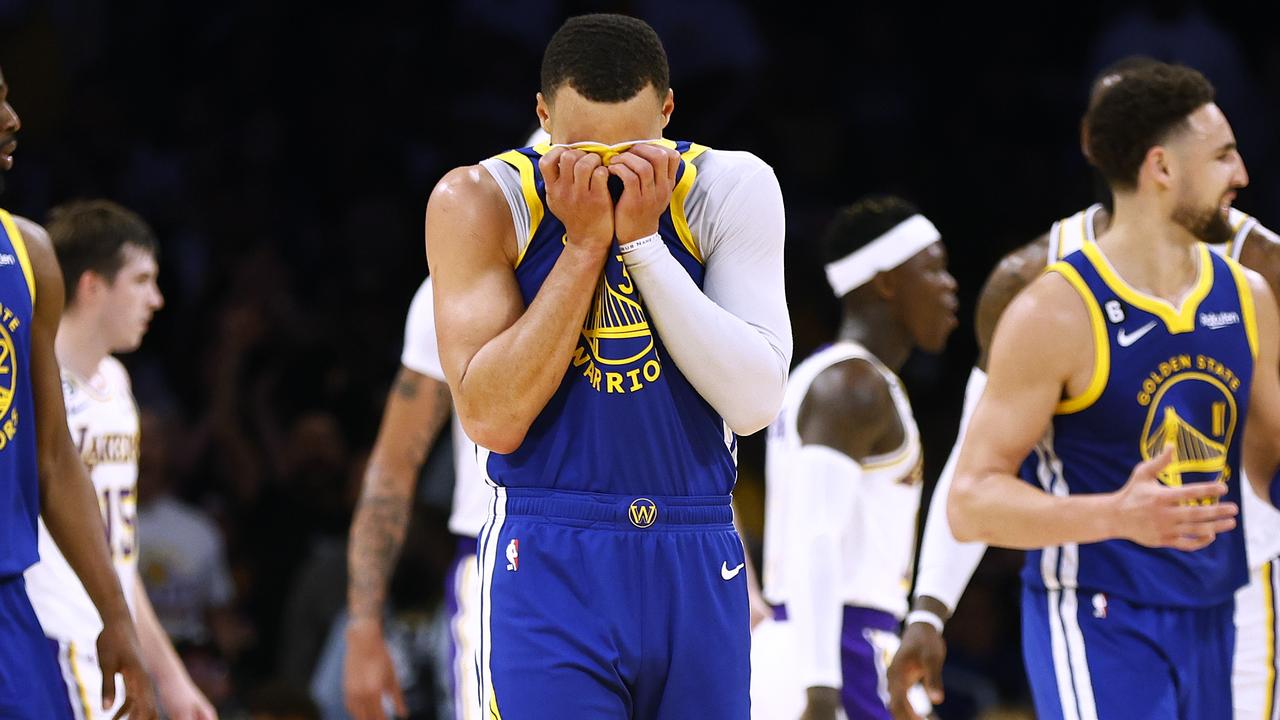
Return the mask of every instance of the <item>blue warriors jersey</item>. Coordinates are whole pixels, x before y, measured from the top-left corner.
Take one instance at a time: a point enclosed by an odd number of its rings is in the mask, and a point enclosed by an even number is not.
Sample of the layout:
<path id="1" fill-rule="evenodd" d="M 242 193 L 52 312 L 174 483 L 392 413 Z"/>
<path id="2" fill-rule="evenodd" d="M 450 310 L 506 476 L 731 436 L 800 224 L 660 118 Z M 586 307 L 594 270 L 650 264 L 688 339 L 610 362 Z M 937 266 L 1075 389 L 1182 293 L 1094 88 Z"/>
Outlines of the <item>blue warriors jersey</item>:
<path id="1" fill-rule="evenodd" d="M 0 210 L 0 580 L 19 574 L 38 559 L 37 545 L 38 485 L 36 469 L 35 417 L 30 379 L 31 329 L 35 292 L 35 281 L 23 239 L 12 218 L 7 212 Z"/>
<path id="2" fill-rule="evenodd" d="M 728 495 L 736 479 L 736 439 L 717 412 L 694 389 L 671 358 L 650 319 L 640 291 L 629 276 L 615 245 L 608 257 L 572 357 L 559 387 L 530 428 L 520 448 L 509 454 L 490 453 L 484 465 L 488 476 L 497 485 L 633 495 Z M 518 171 L 530 222 L 529 238 L 517 257 L 515 273 L 526 307 L 533 300 L 564 249 L 567 237 L 564 224 L 548 210 L 538 160 L 550 147 L 541 145 L 507 152 L 497 158 Z M 696 159 L 708 149 L 690 142 L 665 142 L 683 155 L 671 204 L 660 219 L 660 233 L 671 253 L 700 288 L 704 276 L 703 258 L 685 215 L 685 201 L 697 180 Z"/>
<path id="3" fill-rule="evenodd" d="M 1096 352 L 1093 378 L 1084 393 L 1059 403 L 1050 431 L 1021 469 L 1023 479 L 1055 495 L 1108 493 L 1122 488 L 1136 464 L 1159 455 L 1167 445 L 1174 445 L 1174 458 L 1158 479 L 1171 487 L 1194 482 L 1217 482 L 1227 484 L 1226 501 L 1241 503 L 1241 446 L 1258 341 L 1251 292 L 1241 267 L 1199 245 L 1200 276 L 1180 309 L 1130 288 L 1113 269 L 1096 244 L 1090 243 L 1048 268 L 1064 277 L 1079 293 L 1089 310 Z M 1076 588 L 1112 594 L 1138 604 L 1171 607 L 1204 607 L 1226 602 L 1248 581 L 1242 517 L 1241 524 L 1198 552 L 1149 548 L 1124 540 L 1054 547 L 1028 553 L 1023 578 L 1028 585 L 1048 590 Z"/>

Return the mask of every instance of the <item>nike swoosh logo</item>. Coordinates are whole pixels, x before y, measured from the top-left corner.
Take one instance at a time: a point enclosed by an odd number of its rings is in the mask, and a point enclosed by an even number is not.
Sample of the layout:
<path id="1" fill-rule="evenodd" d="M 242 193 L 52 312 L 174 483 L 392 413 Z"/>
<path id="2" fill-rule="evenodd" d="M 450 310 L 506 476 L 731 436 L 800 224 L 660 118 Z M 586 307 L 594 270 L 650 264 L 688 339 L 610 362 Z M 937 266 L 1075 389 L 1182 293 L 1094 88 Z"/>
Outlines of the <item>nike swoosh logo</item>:
<path id="1" fill-rule="evenodd" d="M 721 574 L 722 578 L 727 581 L 735 578 L 744 567 L 744 563 L 741 563 L 732 569 L 728 569 L 727 562 L 722 562 Z"/>
<path id="2" fill-rule="evenodd" d="M 1132 333 L 1127 333 L 1122 329 L 1117 334 L 1117 343 L 1122 347 L 1127 348 L 1135 343 L 1149 332 L 1156 327 L 1157 323 L 1152 321 Z"/>

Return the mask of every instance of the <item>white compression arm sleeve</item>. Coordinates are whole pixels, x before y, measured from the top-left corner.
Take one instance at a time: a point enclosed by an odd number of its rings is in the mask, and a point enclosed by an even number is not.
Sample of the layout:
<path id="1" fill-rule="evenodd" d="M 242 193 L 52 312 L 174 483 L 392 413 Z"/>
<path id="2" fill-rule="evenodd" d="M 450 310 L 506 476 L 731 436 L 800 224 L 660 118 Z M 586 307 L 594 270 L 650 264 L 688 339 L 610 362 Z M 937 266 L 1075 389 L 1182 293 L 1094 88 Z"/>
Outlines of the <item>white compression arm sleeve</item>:
<path id="1" fill-rule="evenodd" d="M 783 562 L 787 565 L 790 577 L 786 602 L 787 620 L 792 626 L 796 640 L 798 677 L 805 687 L 842 687 L 841 644 L 844 599 L 840 588 L 845 564 L 842 560 L 842 536 L 846 521 L 851 513 L 862 471 L 860 465 L 843 453 L 822 445 L 806 445 L 799 450 L 795 470 L 787 478 L 788 510 Z"/>
<path id="2" fill-rule="evenodd" d="M 627 270 L 641 292 L 650 317 L 676 365 L 702 397 L 721 415 L 735 433 L 747 436 L 771 423 L 781 405 L 792 348 L 791 328 L 784 292 L 783 265 L 785 222 L 781 192 L 773 172 L 761 162 L 738 180 L 713 210 L 716 237 L 707 242 L 704 283 L 700 289 L 663 243 L 649 243 L 623 255 Z"/>
<path id="3" fill-rule="evenodd" d="M 976 366 L 972 371 L 966 387 L 963 412 L 956 442 L 934 490 L 930 504 L 923 537 L 914 597 L 930 596 L 944 603 L 953 612 L 988 546 L 981 543 L 960 543 L 954 536 L 947 521 L 946 504 L 960 451 L 970 419 L 986 385 L 986 374 Z"/>

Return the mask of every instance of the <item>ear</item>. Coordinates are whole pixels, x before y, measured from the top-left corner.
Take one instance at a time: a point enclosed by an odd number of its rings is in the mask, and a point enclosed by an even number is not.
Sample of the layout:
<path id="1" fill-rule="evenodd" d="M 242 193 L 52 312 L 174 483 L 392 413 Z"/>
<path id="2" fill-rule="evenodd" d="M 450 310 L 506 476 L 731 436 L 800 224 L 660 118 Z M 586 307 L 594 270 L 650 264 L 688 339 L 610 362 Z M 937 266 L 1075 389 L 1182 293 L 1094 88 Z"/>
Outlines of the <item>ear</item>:
<path id="1" fill-rule="evenodd" d="M 1149 149 L 1139 169 L 1139 185 L 1144 177 L 1150 182 L 1163 189 L 1167 189 L 1173 186 L 1176 167 L 1175 158 L 1168 148 L 1162 145 L 1156 145 Z"/>
<path id="2" fill-rule="evenodd" d="M 879 297 L 885 300 L 891 300 L 895 298 L 897 293 L 898 287 L 897 274 L 893 271 L 883 271 L 876 274 L 870 281 L 871 286 Z"/>
<path id="3" fill-rule="evenodd" d="M 662 105 L 661 112 L 663 119 L 662 125 L 664 129 L 670 121 L 671 116 L 674 109 L 674 92 L 669 87 Z"/>
<path id="4" fill-rule="evenodd" d="M 536 95 L 536 113 L 541 128 L 549 134 L 552 132 L 550 118 L 549 104 L 542 93 L 538 92 Z"/>

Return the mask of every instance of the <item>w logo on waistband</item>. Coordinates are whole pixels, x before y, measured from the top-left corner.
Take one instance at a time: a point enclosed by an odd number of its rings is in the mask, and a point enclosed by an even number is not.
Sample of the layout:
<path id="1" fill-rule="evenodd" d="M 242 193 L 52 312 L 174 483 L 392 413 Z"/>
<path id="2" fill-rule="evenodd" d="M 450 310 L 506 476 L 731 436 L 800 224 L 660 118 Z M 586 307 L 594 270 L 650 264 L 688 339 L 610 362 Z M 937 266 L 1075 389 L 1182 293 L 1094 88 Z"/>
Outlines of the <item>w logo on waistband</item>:
<path id="1" fill-rule="evenodd" d="M 657 510 L 656 504 L 652 500 L 645 498 L 638 498 L 632 502 L 629 508 L 629 517 L 632 524 L 639 528 L 647 528 L 651 526 L 656 522 Z"/>

